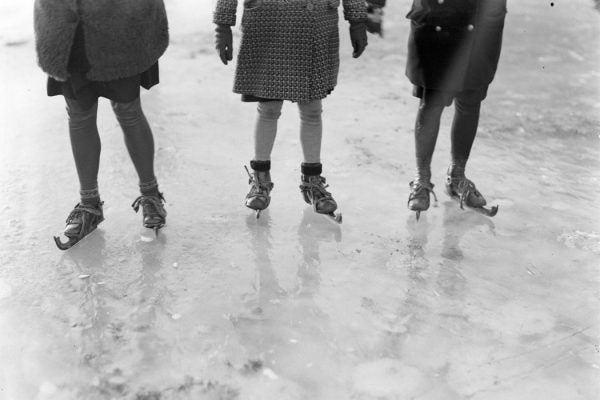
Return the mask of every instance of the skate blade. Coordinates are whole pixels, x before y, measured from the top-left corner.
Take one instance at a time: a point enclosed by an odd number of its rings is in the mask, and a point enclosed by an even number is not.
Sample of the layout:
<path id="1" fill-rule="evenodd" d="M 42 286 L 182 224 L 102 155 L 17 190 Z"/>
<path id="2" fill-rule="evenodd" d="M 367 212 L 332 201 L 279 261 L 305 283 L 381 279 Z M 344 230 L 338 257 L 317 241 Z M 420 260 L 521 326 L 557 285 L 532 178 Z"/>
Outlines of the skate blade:
<path id="1" fill-rule="evenodd" d="M 416 221 L 418 222 L 420 218 L 421 211 L 419 210 L 417 210 L 416 213 Z"/>
<path id="2" fill-rule="evenodd" d="M 325 213 L 320 215 L 324 215 L 329 220 L 338 224 L 342 224 L 343 219 L 341 213 L 336 214 L 332 212 L 330 213 Z"/>
<path id="3" fill-rule="evenodd" d="M 484 215 L 488 217 L 493 217 L 497 214 L 499 207 L 500 206 L 496 205 L 490 208 L 482 207 L 472 207 L 466 206 L 470 209 Z"/>
<path id="4" fill-rule="evenodd" d="M 493 217 L 497 214 L 499 207 L 498 205 L 493 206 L 490 208 L 484 207 L 486 206 L 477 207 L 473 207 L 466 204 L 460 204 L 460 199 L 461 198 L 456 195 L 451 195 L 450 197 L 454 200 L 458 202 L 463 210 L 466 209 L 471 210 L 491 218 L 492 217 Z"/>
<path id="5" fill-rule="evenodd" d="M 82 239 L 74 238 L 68 238 L 67 242 L 62 242 L 60 238 L 61 237 L 55 236 L 53 238 L 55 242 L 55 243 L 60 250 L 64 251 L 69 249 L 79 242 Z"/>

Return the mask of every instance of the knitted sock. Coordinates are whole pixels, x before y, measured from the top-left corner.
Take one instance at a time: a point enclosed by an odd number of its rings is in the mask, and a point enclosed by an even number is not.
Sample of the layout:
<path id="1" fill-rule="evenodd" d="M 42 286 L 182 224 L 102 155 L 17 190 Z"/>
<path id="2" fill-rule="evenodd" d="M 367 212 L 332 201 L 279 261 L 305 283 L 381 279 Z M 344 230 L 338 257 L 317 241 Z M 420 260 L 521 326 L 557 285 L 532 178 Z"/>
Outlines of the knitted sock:
<path id="1" fill-rule="evenodd" d="M 154 177 L 154 141 L 151 129 L 142 109 L 140 99 L 139 98 L 129 103 L 121 103 L 111 102 L 113 110 L 118 120 L 123 132 L 126 146 L 139 178 L 140 182 L 150 182 Z"/>
<path id="2" fill-rule="evenodd" d="M 265 172 L 270 171 L 271 167 L 271 161 L 269 160 L 251 160 L 250 163 L 252 170 L 259 172 Z"/>
<path id="3" fill-rule="evenodd" d="M 420 181 L 426 183 L 431 181 L 431 171 L 430 167 L 438 135 L 443 106 L 435 105 L 429 105 L 421 101 L 415 124 L 415 146 L 417 170 L 415 181 Z"/>
<path id="4" fill-rule="evenodd" d="M 254 134 L 255 160 L 269 160 L 276 139 L 278 120 L 280 118 L 283 101 L 269 101 L 267 102 L 259 102 L 257 106 L 257 118 L 255 124 Z"/>
<path id="5" fill-rule="evenodd" d="M 98 188 L 96 187 L 97 188 L 89 189 L 84 189 L 80 190 L 80 194 L 81 204 L 94 207 L 98 205 L 100 201 L 100 198 Z"/>
<path id="6" fill-rule="evenodd" d="M 320 163 L 304 163 L 304 161 L 301 165 L 301 171 L 302 175 L 307 176 L 314 176 L 321 175 L 322 173 L 322 164 Z"/>
<path id="7" fill-rule="evenodd" d="M 319 163 L 320 161 L 323 126 L 322 123 L 322 100 L 316 100 L 306 103 L 298 103 L 301 123 L 300 126 L 300 139 L 305 163 Z"/>
<path id="8" fill-rule="evenodd" d="M 158 185 L 156 178 L 152 180 L 147 182 L 140 182 L 139 185 L 140 191 L 143 196 L 159 196 L 159 192 Z"/>

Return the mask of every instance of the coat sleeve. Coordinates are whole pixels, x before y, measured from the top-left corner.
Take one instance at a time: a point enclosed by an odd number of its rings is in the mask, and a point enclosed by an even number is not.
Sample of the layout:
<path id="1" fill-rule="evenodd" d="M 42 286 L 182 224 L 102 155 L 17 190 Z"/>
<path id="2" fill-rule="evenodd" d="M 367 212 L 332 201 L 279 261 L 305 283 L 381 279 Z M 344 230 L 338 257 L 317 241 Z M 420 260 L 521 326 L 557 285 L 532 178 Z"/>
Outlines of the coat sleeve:
<path id="1" fill-rule="evenodd" d="M 217 0 L 216 7 L 213 16 L 213 23 L 220 25 L 230 25 L 232 26 L 236 24 L 236 18 L 237 0 Z"/>
<path id="2" fill-rule="evenodd" d="M 353 21 L 366 20 L 367 18 L 367 8 L 365 0 L 343 0 L 344 15 L 345 19 L 349 21 Z"/>

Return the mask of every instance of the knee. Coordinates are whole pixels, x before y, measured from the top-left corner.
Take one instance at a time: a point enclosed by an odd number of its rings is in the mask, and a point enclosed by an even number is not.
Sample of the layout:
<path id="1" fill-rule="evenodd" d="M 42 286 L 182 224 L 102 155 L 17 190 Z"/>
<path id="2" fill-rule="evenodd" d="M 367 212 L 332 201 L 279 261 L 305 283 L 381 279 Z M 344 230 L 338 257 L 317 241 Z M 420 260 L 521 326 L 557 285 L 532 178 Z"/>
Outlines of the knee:
<path id="1" fill-rule="evenodd" d="M 119 122 L 123 125 L 130 126 L 138 124 L 143 118 L 143 112 L 141 107 L 141 103 L 139 97 L 137 99 L 131 102 L 127 103 L 123 103 L 111 102 L 112 107 L 115 114 Z"/>
<path id="2" fill-rule="evenodd" d="M 85 123 L 91 120 L 95 121 L 97 108 L 97 102 L 88 108 L 83 107 L 80 103 L 74 100 L 67 99 L 67 103 L 66 108 L 69 120 L 72 125 L 76 125 Z"/>
<path id="3" fill-rule="evenodd" d="M 261 118 L 269 120 L 278 120 L 280 116 L 283 102 L 281 101 L 270 101 L 266 102 L 259 102 L 257 108 L 258 113 Z"/>
<path id="4" fill-rule="evenodd" d="M 481 106 L 481 100 L 476 99 L 464 98 L 455 98 L 455 107 L 456 111 L 462 114 L 478 114 Z"/>
<path id="5" fill-rule="evenodd" d="M 301 120 L 306 123 L 310 123 L 317 124 L 321 123 L 322 113 L 322 102 L 319 100 L 307 103 L 300 103 L 299 106 Z"/>

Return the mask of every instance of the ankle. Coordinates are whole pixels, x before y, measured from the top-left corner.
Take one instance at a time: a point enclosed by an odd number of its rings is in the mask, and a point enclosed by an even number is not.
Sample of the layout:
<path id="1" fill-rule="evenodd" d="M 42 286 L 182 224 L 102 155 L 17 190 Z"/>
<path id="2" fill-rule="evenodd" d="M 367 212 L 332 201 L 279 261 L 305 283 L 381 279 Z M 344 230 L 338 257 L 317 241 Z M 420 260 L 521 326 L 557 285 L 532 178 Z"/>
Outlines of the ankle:
<path id="1" fill-rule="evenodd" d="M 88 206 L 95 207 L 97 207 L 100 202 L 100 198 L 98 188 L 96 187 L 97 188 L 89 189 L 81 189 L 80 192 L 80 199 L 81 204 Z"/>
<path id="2" fill-rule="evenodd" d="M 453 160 L 449 168 L 448 169 L 448 175 L 452 177 L 464 177 L 465 175 L 466 164 L 467 160 Z"/>
<path id="3" fill-rule="evenodd" d="M 158 197 L 160 194 L 157 181 L 155 177 L 154 179 L 151 180 L 146 182 L 140 182 L 139 185 L 140 193 L 144 196 L 151 196 Z"/>
<path id="4" fill-rule="evenodd" d="M 301 168 L 302 180 L 304 181 L 308 181 L 310 176 L 320 176 L 322 173 L 322 164 L 320 163 L 308 163 L 304 162 L 301 164 Z"/>

